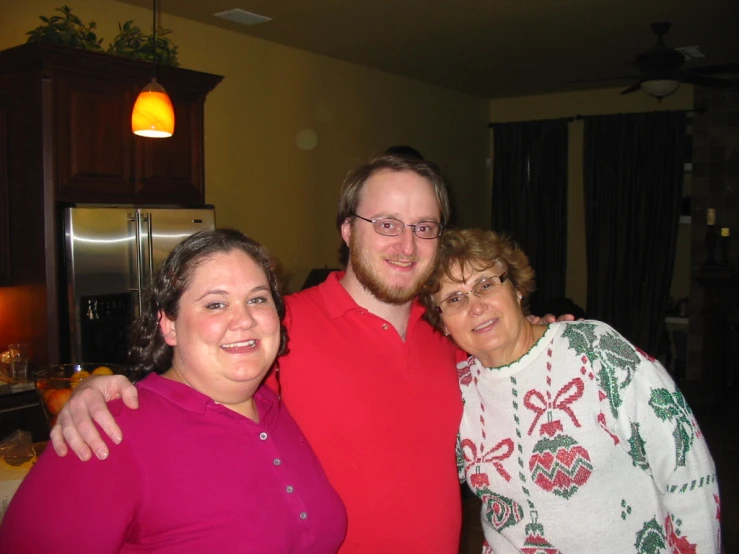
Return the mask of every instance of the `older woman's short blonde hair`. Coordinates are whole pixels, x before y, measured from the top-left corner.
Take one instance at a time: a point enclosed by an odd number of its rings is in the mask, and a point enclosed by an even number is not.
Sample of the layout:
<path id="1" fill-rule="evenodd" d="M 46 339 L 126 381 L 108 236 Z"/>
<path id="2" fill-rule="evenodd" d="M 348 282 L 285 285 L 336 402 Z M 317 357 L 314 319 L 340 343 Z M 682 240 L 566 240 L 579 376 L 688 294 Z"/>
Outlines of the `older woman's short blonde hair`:
<path id="1" fill-rule="evenodd" d="M 534 271 L 525 253 L 509 237 L 490 230 L 474 229 L 463 229 L 459 230 L 447 230 L 441 236 L 434 270 L 422 290 L 420 300 L 426 309 L 426 318 L 436 330 L 443 331 L 440 314 L 436 310 L 436 303 L 434 296 L 440 289 L 441 283 L 445 278 L 455 282 L 462 282 L 457 278 L 453 278 L 452 274 L 455 269 L 460 269 L 463 276 L 469 273 L 483 271 L 497 264 L 502 266 L 513 286 L 523 297 L 522 307 L 526 315 L 528 311 L 526 299 L 535 291 Z"/>

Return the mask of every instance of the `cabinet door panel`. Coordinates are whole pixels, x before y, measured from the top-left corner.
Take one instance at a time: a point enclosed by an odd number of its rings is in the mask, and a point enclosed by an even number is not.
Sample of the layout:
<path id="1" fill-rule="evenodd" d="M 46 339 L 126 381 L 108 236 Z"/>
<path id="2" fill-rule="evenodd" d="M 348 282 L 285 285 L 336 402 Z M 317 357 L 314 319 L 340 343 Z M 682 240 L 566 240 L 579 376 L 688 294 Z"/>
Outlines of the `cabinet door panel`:
<path id="1" fill-rule="evenodd" d="M 9 206 L 8 183 L 8 170 L 7 161 L 9 156 L 8 143 L 8 94 L 0 89 L 0 287 L 9 284 L 10 278 L 10 257 L 9 234 L 9 219 L 10 213 Z"/>
<path id="2" fill-rule="evenodd" d="M 175 113 L 175 131 L 172 137 L 164 139 L 137 138 L 140 143 L 137 171 L 138 178 L 136 196 L 143 201 L 161 202 L 184 205 L 201 205 L 204 201 L 203 178 L 203 145 L 202 141 L 203 127 L 203 100 L 199 100 L 171 94 Z"/>
<path id="3" fill-rule="evenodd" d="M 131 197 L 134 191 L 133 154 L 133 137 L 130 127 L 130 118 L 133 101 L 133 87 L 129 84 L 92 76 L 69 74 L 59 74 L 57 78 L 57 130 L 58 192 L 60 199 L 71 201 L 113 201 Z"/>

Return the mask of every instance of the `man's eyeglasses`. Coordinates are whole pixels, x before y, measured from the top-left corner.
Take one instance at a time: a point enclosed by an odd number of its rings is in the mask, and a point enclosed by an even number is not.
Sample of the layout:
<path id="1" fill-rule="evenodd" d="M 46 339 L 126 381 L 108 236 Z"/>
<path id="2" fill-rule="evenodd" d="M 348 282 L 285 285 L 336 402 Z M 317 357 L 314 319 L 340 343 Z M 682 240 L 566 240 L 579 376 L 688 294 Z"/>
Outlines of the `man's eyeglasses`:
<path id="1" fill-rule="evenodd" d="M 438 313 L 442 313 L 448 316 L 453 315 L 465 309 L 469 302 L 469 294 L 472 293 L 479 297 L 483 297 L 500 288 L 508 278 L 507 273 L 503 273 L 499 276 L 485 277 L 479 280 L 467 293 L 457 292 L 449 296 L 440 302 L 435 308 Z"/>
<path id="2" fill-rule="evenodd" d="M 416 237 L 423 239 L 434 239 L 439 237 L 443 230 L 443 225 L 435 221 L 422 221 L 415 224 L 407 224 L 395 218 L 381 218 L 371 219 L 365 218 L 354 213 L 353 216 L 367 222 L 372 223 L 376 233 L 385 236 L 400 236 L 406 226 L 411 228 Z"/>

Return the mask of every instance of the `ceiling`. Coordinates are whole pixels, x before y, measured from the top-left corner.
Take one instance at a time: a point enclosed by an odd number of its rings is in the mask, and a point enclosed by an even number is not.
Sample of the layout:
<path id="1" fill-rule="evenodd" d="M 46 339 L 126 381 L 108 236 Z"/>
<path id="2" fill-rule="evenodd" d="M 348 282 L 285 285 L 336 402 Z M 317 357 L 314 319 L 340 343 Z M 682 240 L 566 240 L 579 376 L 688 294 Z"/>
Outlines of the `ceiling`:
<path id="1" fill-rule="evenodd" d="M 628 62 L 657 41 L 648 24 L 668 20 L 673 26 L 664 39 L 670 47 L 699 46 L 706 58 L 687 62 L 685 68 L 739 62 L 739 0 L 458 0 L 454 2 L 426 0 L 160 0 L 162 12 L 332 57 L 488 98 L 528 95 L 630 85 L 632 79 L 571 83 L 567 81 L 637 75 Z M 272 18 L 270 22 L 247 27 L 217 18 L 212 14 L 236 8 Z M 146 8 L 153 6 L 151 0 L 118 0 Z M 171 35 L 176 43 L 176 27 Z"/>

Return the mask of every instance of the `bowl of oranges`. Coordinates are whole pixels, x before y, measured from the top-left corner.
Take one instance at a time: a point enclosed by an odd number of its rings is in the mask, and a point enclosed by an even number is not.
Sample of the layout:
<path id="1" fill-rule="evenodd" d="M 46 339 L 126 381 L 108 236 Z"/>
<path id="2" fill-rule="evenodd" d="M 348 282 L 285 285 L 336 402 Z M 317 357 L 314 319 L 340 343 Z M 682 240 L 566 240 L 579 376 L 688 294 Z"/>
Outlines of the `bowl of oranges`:
<path id="1" fill-rule="evenodd" d="M 37 372 L 35 379 L 35 387 L 41 398 L 41 402 L 50 427 L 54 425 L 57 416 L 72 394 L 74 389 L 87 378 L 98 375 L 128 374 L 126 367 L 118 364 L 104 363 L 80 363 L 76 364 L 58 364 Z"/>

